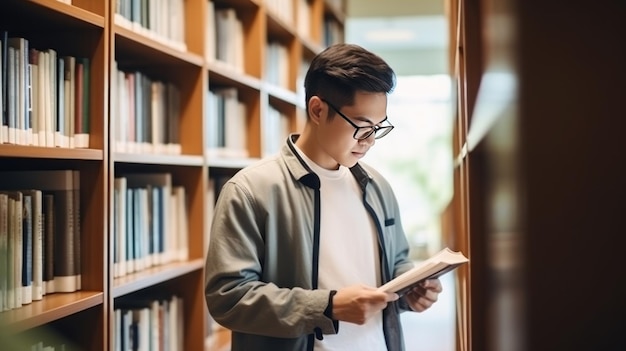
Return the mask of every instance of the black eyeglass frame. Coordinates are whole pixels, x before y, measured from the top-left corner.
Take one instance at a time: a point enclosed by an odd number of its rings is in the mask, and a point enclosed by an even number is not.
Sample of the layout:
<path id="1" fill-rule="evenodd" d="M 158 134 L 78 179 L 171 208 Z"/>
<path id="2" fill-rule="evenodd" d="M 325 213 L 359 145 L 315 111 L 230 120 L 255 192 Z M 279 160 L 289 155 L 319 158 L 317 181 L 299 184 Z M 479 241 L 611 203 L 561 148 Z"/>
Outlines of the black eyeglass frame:
<path id="1" fill-rule="evenodd" d="M 368 138 L 373 134 L 375 139 L 380 139 L 388 134 L 394 127 L 388 120 L 387 115 L 381 123 L 386 121 L 390 125 L 384 126 L 377 126 L 379 125 L 361 127 L 357 125 L 353 122 L 336 107 L 331 103 L 323 98 L 319 98 L 329 106 L 346 121 L 356 129 L 352 137 L 356 140 L 364 140 Z M 357 139 L 357 134 L 364 129 L 369 129 L 369 132 L 366 132 L 363 137 Z M 382 131 L 381 134 L 377 134 L 379 130 Z"/>

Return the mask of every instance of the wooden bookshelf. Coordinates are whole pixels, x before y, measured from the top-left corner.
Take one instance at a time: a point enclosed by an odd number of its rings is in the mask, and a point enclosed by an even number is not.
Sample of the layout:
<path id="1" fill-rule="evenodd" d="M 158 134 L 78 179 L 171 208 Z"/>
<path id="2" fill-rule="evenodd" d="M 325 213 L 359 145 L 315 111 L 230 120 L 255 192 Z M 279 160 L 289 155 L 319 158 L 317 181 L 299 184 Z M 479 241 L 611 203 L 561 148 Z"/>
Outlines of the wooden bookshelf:
<path id="1" fill-rule="evenodd" d="M 210 178 L 228 176 L 266 154 L 263 138 L 278 138 L 279 132 L 264 127 L 270 106 L 286 116 L 289 131 L 297 131 L 303 124 L 303 98 L 299 95 L 303 62 L 309 61 L 327 45 L 324 22 L 331 19 L 341 31 L 345 20 L 345 1 L 307 0 L 285 0 L 289 11 L 280 11 L 261 0 L 186 0 L 181 7 L 172 7 L 170 17 L 184 16 L 181 28 L 164 32 L 155 19 L 139 24 L 141 17 L 130 19 L 126 17 L 125 1 L 55 0 L 11 1 L 2 4 L 0 14 L 0 31 L 7 31 L 7 35 L 26 38 L 30 46 L 41 50 L 54 49 L 60 54 L 90 59 L 89 108 L 89 145 L 85 148 L 0 144 L 0 163 L 3 170 L 73 169 L 80 171 L 81 289 L 73 293 L 53 293 L 24 306 L 0 313 L 0 340 L 19 343 L 20 347 L 41 341 L 53 343 L 62 340 L 69 350 L 112 350 L 118 333 L 114 313 L 117 302 L 153 296 L 159 298 L 169 294 L 182 297 L 182 348 L 186 350 L 217 349 L 206 343 L 210 321 L 204 299 L 204 267 L 211 211 L 206 201 L 215 197 Z M 155 265 L 119 276 L 116 264 L 117 254 L 115 178 L 142 173 L 168 173 L 173 185 L 185 188 L 186 259 Z M 205 133 L 208 89 L 235 88 L 240 102 L 245 106 L 246 157 L 215 157 L 206 147 L 210 137 Z M 242 44 L 241 68 L 207 57 L 208 41 L 215 33 L 215 17 L 209 17 L 209 7 L 234 9 L 242 29 Z M 177 116 L 174 121 L 156 122 L 136 119 L 152 112 L 155 105 L 147 104 L 131 109 L 128 104 L 130 81 L 125 80 L 132 75 L 151 83 L 171 84 L 172 100 L 168 114 Z M 265 65 L 271 63 L 266 44 L 272 40 L 281 43 L 286 49 L 286 82 L 279 84 L 268 81 Z M 150 132 L 146 124 L 160 128 L 162 122 L 176 131 L 162 142 L 160 132 Z M 298 11 L 305 9 L 307 28 L 298 28 Z M 129 132 L 130 124 L 138 128 Z"/>
<path id="2" fill-rule="evenodd" d="M 454 174 L 454 196 L 442 219 L 450 232 L 452 246 L 468 254 L 471 263 L 457 272 L 457 350 L 581 350 L 596 349 L 617 350 L 626 347 L 626 340 L 620 327 L 626 314 L 625 289 L 619 278 L 624 274 L 617 253 L 624 245 L 621 218 L 625 190 L 621 167 L 625 162 L 621 137 L 626 126 L 622 114 L 625 52 L 616 46 L 621 28 L 619 21 L 625 14 L 624 5 L 571 2 L 565 6 L 537 1 L 446 1 L 450 23 L 450 71 L 455 84 L 456 111 L 453 145 L 456 160 Z M 595 298 L 583 287 L 586 281 L 601 282 L 601 296 Z M 577 306 L 576 302 L 589 299 L 589 303 Z M 538 7 L 542 7 L 541 16 L 536 16 Z"/>
<path id="3" fill-rule="evenodd" d="M 79 170 L 81 175 L 80 214 L 80 224 L 82 231 L 80 243 L 80 269 L 82 277 L 80 290 L 70 293 L 53 293 L 44 295 L 43 299 L 11 310 L 0 312 L 0 327 L 3 331 L 0 336 L 4 343 L 20 342 L 27 347 L 32 343 L 58 338 L 68 341 L 67 346 L 83 350 L 91 349 L 106 350 L 109 331 L 107 327 L 108 313 L 107 239 L 108 223 L 107 216 L 108 140 L 108 58 L 109 44 L 108 3 L 76 0 L 70 5 L 57 1 L 38 0 L 34 1 L 10 1 L 3 3 L 0 16 L 1 30 L 7 32 L 8 37 L 20 37 L 28 40 L 28 47 L 40 50 L 54 49 L 59 56 L 87 57 L 90 62 L 89 105 L 90 124 L 89 143 L 88 148 L 64 148 L 10 144 L 0 144 L 0 169 L 5 170 L 37 170 L 70 169 Z M 71 337 L 77 325 L 90 326 L 81 330 L 80 336 Z"/>

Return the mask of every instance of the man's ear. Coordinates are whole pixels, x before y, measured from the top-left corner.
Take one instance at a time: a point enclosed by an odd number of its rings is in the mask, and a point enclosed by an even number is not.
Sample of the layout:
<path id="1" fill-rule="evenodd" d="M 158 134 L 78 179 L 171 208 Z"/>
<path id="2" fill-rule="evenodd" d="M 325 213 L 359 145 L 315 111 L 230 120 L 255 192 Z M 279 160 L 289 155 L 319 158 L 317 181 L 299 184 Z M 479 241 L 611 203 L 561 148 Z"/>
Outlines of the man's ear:
<path id="1" fill-rule="evenodd" d="M 326 108 L 326 104 L 322 101 L 320 97 L 316 96 L 312 96 L 309 101 L 308 107 L 309 117 L 311 121 L 317 125 L 319 124 L 322 116 Z"/>

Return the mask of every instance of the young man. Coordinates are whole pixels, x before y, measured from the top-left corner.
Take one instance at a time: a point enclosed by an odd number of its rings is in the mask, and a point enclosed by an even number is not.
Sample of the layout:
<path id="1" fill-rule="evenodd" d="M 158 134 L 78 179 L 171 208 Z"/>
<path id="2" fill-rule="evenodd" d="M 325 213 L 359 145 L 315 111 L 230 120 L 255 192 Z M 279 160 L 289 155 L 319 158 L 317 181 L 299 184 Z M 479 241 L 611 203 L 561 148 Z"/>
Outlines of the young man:
<path id="1" fill-rule="evenodd" d="M 222 189 L 216 204 L 206 265 L 206 300 L 211 314 L 218 323 L 232 330 L 232 350 L 302 351 L 309 350 L 404 350 L 399 315 L 401 311 L 424 311 L 434 303 L 442 289 L 439 280 L 434 279 L 416 287 L 404 296 L 379 292 L 375 288 L 413 267 L 408 255 L 409 249 L 401 223 L 397 201 L 389 184 L 377 171 L 360 161 L 376 140 L 388 134 L 393 128 L 386 115 L 387 95 L 395 85 L 395 73 L 380 57 L 356 45 L 340 44 L 329 47 L 314 58 L 305 78 L 307 122 L 301 135 L 291 135 L 278 155 L 263 160 L 238 172 Z"/>

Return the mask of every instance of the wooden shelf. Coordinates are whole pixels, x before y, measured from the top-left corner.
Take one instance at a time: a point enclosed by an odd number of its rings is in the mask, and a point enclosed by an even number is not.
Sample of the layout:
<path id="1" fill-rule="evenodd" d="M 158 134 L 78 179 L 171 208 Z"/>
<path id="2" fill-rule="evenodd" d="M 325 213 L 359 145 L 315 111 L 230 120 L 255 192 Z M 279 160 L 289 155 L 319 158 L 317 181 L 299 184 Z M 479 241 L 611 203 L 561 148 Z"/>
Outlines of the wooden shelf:
<path id="1" fill-rule="evenodd" d="M 27 15 L 31 17 L 41 18 L 46 21 L 57 23 L 63 27 L 85 27 L 89 26 L 101 28 L 105 28 L 105 19 L 104 15 L 100 15 L 96 12 L 89 11 L 79 7 L 70 5 L 57 0 L 31 0 L 27 1 L 8 1 L 9 4 L 3 4 L 3 6 L 9 6 L 11 11 L 14 11 L 16 19 L 20 15 Z"/>
<path id="2" fill-rule="evenodd" d="M 0 313 L 0 324 L 4 324 L 1 328 L 8 328 L 13 331 L 17 332 L 43 325 L 78 312 L 104 303 L 104 296 L 103 292 L 81 291 L 72 293 L 55 293 L 44 296 L 42 300 L 33 302 L 20 308 L 7 311 Z"/>
<path id="3" fill-rule="evenodd" d="M 113 280 L 113 284 L 111 292 L 111 296 L 115 298 L 123 296 L 157 284 L 177 278 L 188 273 L 203 269 L 204 265 L 203 259 L 197 259 L 192 261 L 179 263 L 174 263 L 151 268 L 119 278 Z"/>
<path id="4" fill-rule="evenodd" d="M 149 65 L 157 64 L 178 66 L 177 65 L 189 64 L 200 67 L 204 64 L 204 59 L 202 56 L 181 50 L 164 42 L 157 40 L 138 32 L 120 25 L 115 25 L 116 43 L 116 48 L 117 56 L 123 60 L 132 62 L 138 66 L 142 62 L 134 63 L 140 58 L 150 58 Z M 147 63 L 143 62 L 144 66 Z"/>
<path id="5" fill-rule="evenodd" d="M 62 148 L 55 148 L 31 146 L 27 146 L 4 144 L 0 146 L 0 157 L 43 159 L 62 159 L 85 160 L 103 160 L 104 154 L 102 150 L 88 149 Z"/>
<path id="6" fill-rule="evenodd" d="M 127 153 L 113 153 L 112 158 L 114 162 L 123 163 L 146 164 L 150 164 L 154 165 L 159 164 L 177 166 L 203 166 L 204 161 L 202 156 L 184 155 L 169 155 L 149 154 Z"/>

